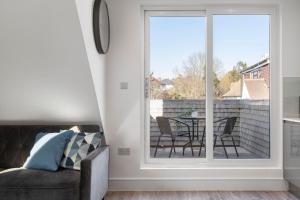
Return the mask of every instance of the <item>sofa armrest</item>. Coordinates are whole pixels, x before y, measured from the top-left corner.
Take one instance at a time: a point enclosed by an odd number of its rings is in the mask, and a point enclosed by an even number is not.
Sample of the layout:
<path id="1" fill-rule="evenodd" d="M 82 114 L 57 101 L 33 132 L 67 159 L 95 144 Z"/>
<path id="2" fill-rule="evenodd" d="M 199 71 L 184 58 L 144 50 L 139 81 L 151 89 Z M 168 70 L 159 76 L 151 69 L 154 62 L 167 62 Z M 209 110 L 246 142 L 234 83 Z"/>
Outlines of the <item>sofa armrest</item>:
<path id="1" fill-rule="evenodd" d="M 108 146 L 103 146 L 98 148 L 88 155 L 85 159 L 81 161 L 81 169 L 80 192 L 80 199 L 83 200 L 98 200 L 103 199 L 108 189 L 108 170 L 109 154 L 109 150 Z"/>

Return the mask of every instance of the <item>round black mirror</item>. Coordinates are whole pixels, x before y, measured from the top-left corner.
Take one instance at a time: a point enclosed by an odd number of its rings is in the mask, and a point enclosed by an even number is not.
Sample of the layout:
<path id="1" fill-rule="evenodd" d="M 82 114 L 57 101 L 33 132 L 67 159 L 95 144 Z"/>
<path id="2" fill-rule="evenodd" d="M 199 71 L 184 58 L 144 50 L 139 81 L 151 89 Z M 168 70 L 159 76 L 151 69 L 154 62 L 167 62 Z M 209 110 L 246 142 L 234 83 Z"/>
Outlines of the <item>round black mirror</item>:
<path id="1" fill-rule="evenodd" d="M 109 19 L 108 8 L 107 4 L 105 0 L 95 0 L 94 4 L 93 13 L 93 28 L 95 44 L 98 52 L 101 54 L 106 54 L 109 48 L 110 38 L 110 28 Z"/>

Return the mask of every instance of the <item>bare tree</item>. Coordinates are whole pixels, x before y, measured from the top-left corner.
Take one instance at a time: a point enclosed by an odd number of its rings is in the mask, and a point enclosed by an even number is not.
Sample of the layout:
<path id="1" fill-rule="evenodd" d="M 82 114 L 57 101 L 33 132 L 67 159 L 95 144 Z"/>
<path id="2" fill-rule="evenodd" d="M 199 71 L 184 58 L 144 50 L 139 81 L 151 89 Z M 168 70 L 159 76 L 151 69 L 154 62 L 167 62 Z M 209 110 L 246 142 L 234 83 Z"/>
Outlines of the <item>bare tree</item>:
<path id="1" fill-rule="evenodd" d="M 181 71 L 177 69 L 177 75 L 174 81 L 174 87 L 171 92 L 171 96 L 175 96 L 176 98 L 187 99 L 200 99 L 205 98 L 205 90 L 206 68 L 206 58 L 205 54 L 201 53 L 197 53 L 192 55 L 185 61 L 184 61 L 182 66 Z M 221 62 L 217 59 L 215 59 L 213 68 L 214 72 L 214 81 L 215 87 L 219 82 L 219 81 L 215 72 L 222 66 Z"/>

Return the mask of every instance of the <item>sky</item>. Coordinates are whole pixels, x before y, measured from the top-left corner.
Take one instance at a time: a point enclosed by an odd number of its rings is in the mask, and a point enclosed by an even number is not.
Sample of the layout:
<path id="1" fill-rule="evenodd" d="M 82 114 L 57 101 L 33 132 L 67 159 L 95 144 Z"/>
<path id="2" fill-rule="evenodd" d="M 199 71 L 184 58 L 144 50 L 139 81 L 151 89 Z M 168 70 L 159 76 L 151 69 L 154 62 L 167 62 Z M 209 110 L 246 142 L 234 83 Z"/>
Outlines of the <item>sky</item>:
<path id="1" fill-rule="evenodd" d="M 176 68 L 180 70 L 184 61 L 190 56 L 197 53 L 205 53 L 205 17 L 150 17 L 150 71 L 153 72 L 155 77 L 168 78 L 174 78 L 176 74 L 175 71 Z M 222 74 L 230 70 L 239 61 L 246 62 L 250 66 L 256 63 L 264 56 L 269 54 L 269 16 L 265 15 L 215 15 L 213 18 L 213 41 L 214 57 L 221 61 L 222 65 L 220 71 Z"/>

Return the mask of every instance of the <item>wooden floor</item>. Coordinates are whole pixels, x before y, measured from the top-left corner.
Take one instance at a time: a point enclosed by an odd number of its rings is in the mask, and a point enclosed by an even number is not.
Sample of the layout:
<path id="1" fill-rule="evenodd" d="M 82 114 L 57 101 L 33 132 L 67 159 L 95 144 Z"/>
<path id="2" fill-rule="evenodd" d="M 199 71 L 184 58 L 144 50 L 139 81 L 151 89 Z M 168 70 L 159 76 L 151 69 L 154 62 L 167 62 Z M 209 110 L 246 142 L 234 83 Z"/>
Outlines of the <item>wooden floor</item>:
<path id="1" fill-rule="evenodd" d="M 298 200 L 298 198 L 287 192 L 109 192 L 105 200 Z"/>

